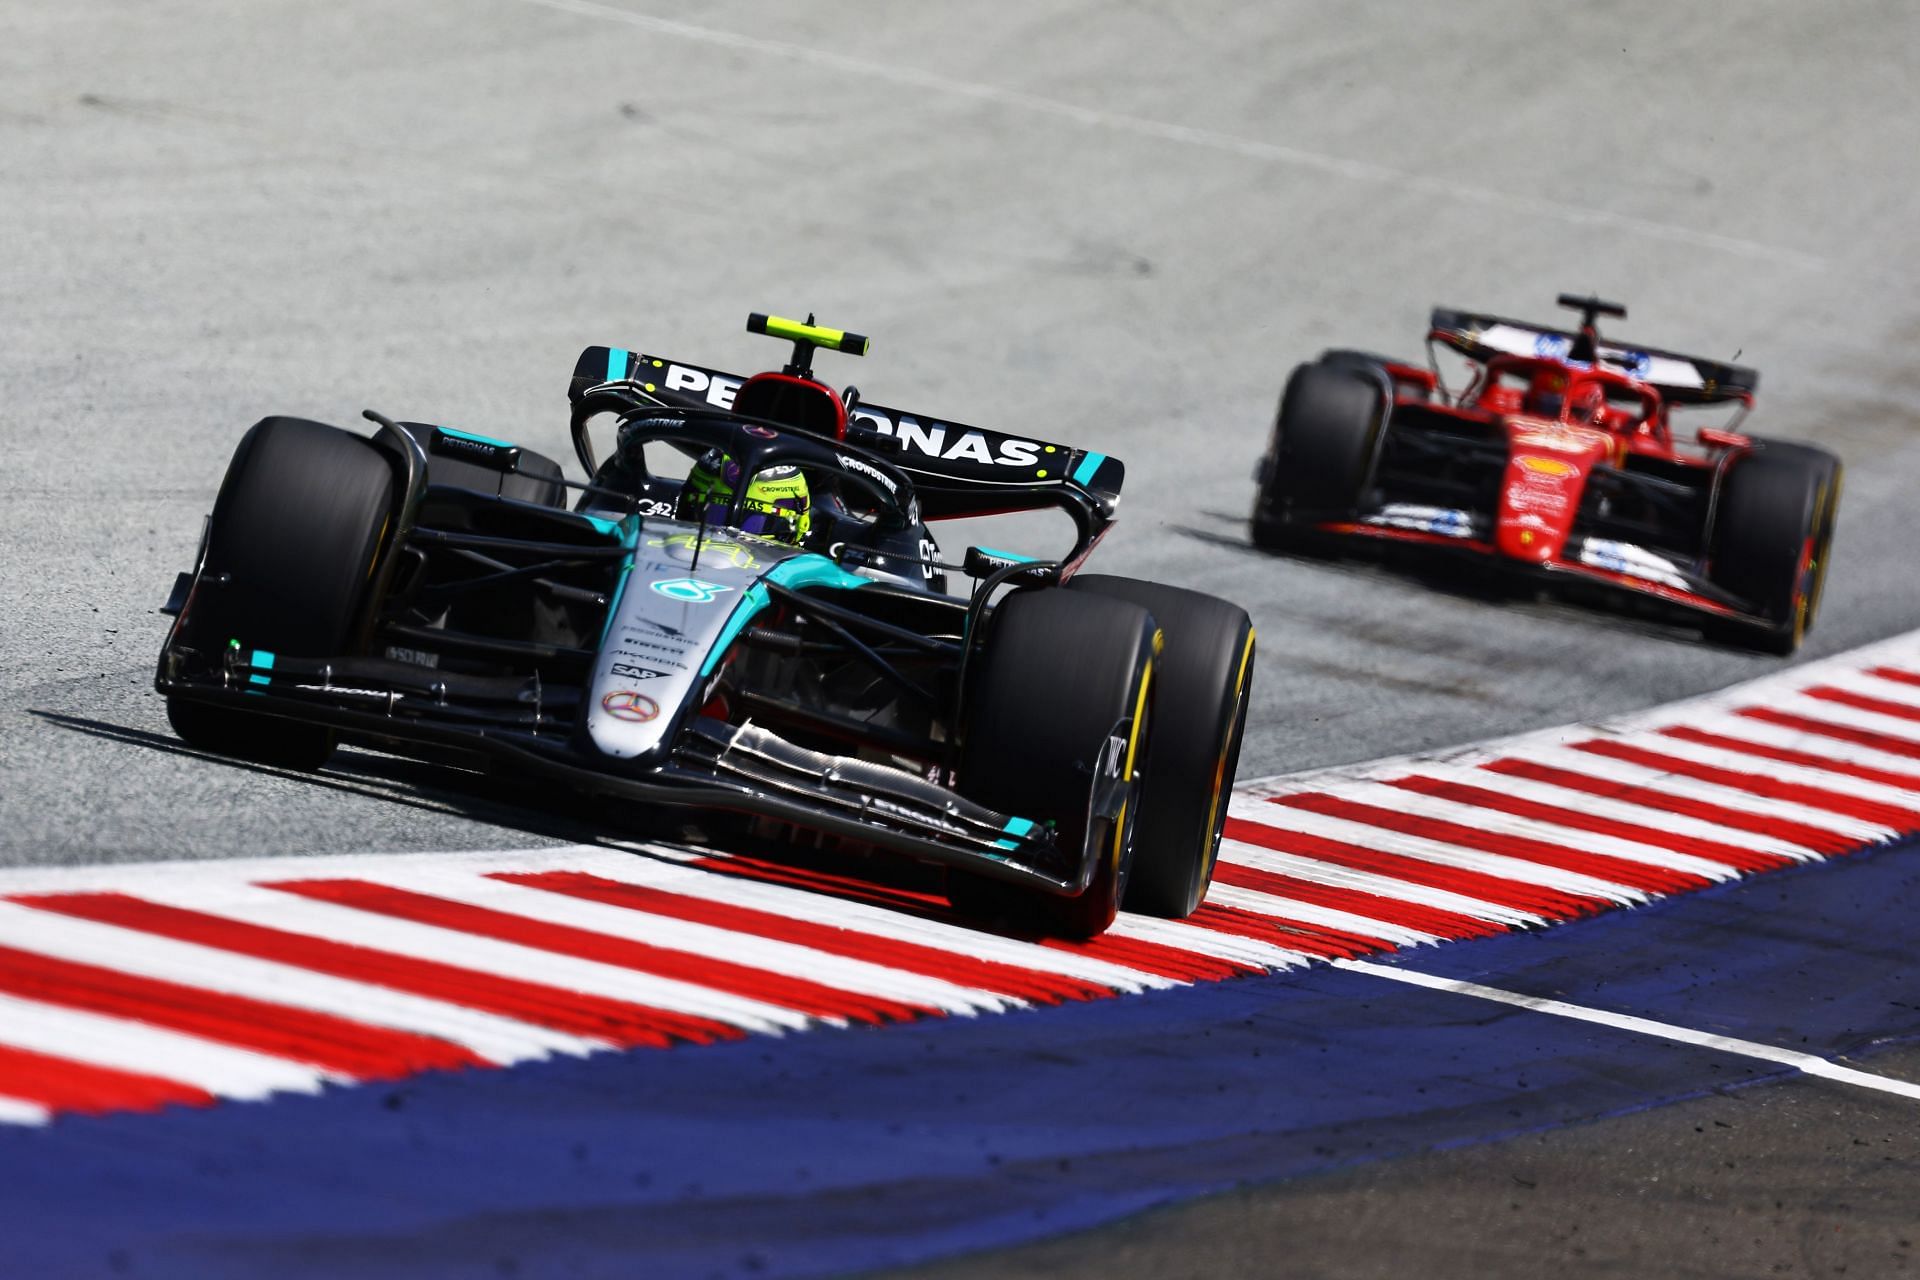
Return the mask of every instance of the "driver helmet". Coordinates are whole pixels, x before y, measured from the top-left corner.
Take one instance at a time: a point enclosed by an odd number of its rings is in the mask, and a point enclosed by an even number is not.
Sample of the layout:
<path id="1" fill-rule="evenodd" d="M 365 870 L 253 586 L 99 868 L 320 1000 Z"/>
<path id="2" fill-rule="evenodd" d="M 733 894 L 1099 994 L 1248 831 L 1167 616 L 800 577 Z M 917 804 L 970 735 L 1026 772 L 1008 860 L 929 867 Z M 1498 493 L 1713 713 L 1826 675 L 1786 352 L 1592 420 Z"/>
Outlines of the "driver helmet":
<path id="1" fill-rule="evenodd" d="M 1546 418 L 1558 418 L 1563 407 L 1568 379 L 1565 371 L 1557 369 L 1546 369 L 1536 374 L 1526 392 L 1523 402 L 1524 412 L 1531 416 Z"/>
<path id="2" fill-rule="evenodd" d="M 756 472 L 746 483 L 732 527 L 741 532 L 797 546 L 804 542 L 810 530 L 810 500 L 807 482 L 797 466 L 776 466 Z M 705 453 L 690 471 L 680 492 L 676 514 L 680 520 L 727 524 L 728 511 L 742 478 L 740 464 L 716 448 Z"/>
<path id="3" fill-rule="evenodd" d="M 1608 417 L 1604 392 L 1598 387 L 1589 386 L 1575 398 L 1571 417 L 1576 421 L 1591 426 L 1604 426 Z"/>

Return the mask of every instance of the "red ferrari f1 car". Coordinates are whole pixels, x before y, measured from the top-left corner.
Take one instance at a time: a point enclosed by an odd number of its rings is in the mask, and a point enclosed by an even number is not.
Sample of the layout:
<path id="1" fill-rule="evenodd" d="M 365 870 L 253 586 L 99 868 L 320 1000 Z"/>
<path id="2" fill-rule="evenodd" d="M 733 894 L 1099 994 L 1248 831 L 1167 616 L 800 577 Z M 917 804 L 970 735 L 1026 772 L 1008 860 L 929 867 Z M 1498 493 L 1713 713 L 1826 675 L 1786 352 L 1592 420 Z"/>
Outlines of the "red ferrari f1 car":
<path id="1" fill-rule="evenodd" d="M 1443 307 L 1432 311 L 1427 368 L 1356 351 L 1333 350 L 1295 369 L 1286 386 L 1267 452 L 1257 467 L 1251 536 L 1259 547 L 1311 551 L 1351 539 L 1385 540 L 1462 554 L 1548 581 L 1575 581 L 1664 603 L 1697 621 L 1709 637 L 1784 655 L 1795 650 L 1817 610 L 1841 489 L 1842 463 L 1826 449 L 1740 433 L 1759 381 L 1752 368 L 1601 340 L 1595 318 L 1626 316 L 1620 304 L 1561 294 L 1559 303 L 1582 313 L 1577 333 Z M 1731 405 L 1732 417 L 1677 440 L 1673 409 Z M 1469 380 L 1457 393 L 1443 384 L 1439 348 L 1465 356 Z"/>

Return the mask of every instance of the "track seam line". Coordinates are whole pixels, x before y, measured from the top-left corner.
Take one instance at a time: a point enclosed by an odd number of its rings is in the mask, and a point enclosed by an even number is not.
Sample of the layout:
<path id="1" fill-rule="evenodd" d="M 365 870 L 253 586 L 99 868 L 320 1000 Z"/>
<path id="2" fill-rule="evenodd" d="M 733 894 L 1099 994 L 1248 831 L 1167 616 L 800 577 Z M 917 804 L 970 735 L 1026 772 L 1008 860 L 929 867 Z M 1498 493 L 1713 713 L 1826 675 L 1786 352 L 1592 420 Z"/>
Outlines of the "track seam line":
<path id="1" fill-rule="evenodd" d="M 1350 180 L 1552 219 L 1573 225 L 1603 228 L 1806 271 L 1822 270 L 1827 261 L 1819 255 L 1606 210 L 1595 209 L 1531 195 L 1511 193 L 1211 130 L 1087 107 L 1022 91 L 874 62 L 790 42 L 758 37 L 656 16 L 590 0 L 520 0 L 524 4 L 579 16 L 621 23 L 660 34 L 806 64 L 837 72 L 1044 114 L 1085 126 L 1308 170 Z"/>

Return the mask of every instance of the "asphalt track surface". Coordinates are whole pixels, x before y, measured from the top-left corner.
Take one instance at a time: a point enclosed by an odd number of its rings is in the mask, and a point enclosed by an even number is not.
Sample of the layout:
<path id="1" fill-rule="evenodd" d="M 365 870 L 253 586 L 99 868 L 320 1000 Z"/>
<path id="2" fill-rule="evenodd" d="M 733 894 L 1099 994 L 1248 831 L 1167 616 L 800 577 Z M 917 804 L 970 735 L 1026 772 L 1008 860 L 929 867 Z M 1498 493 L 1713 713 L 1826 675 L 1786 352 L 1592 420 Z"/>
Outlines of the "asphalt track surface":
<path id="1" fill-rule="evenodd" d="M 873 357 L 820 365 L 888 404 L 1088 445 L 1128 460 L 1124 518 L 1095 561 L 1104 570 L 1198 584 L 1250 607 L 1263 645 L 1243 777 L 1446 744 L 1637 708 L 1768 672 L 1778 662 L 1706 647 L 1682 630 L 1536 600 L 1499 600 L 1390 569 L 1266 557 L 1244 546 L 1248 477 L 1287 368 L 1330 344 L 1416 354 L 1428 305 L 1442 302 L 1547 319 L 1557 290 L 1593 290 L 1633 306 L 1623 335 L 1761 367 L 1760 429 L 1821 440 L 1851 465 L 1824 612 L 1807 657 L 1920 627 L 1909 497 L 1920 466 L 1920 234 L 1911 215 L 1920 21 L 1906 5 L 1584 6 L 962 4 L 873 10 L 719 3 L 694 12 L 573 0 L 497 0 L 485 5 L 16 5 L 0 62 L 0 271 L 9 316 L 0 350 L 0 610 L 0 864 L 23 865 L 330 852 L 505 847 L 586 837 L 579 824 L 377 756 L 350 752 L 318 779 L 213 764 L 173 744 L 148 680 L 165 621 L 153 611 L 193 546 L 232 443 L 255 417 L 283 411 L 350 424 L 363 406 L 517 439 L 565 459 L 563 382 L 580 347 L 620 343 L 750 372 L 779 350 L 740 331 L 744 311 L 804 312 L 875 335 Z M 1375 1167 L 1323 1192 L 1392 1204 L 1491 1203 L 1507 1190 L 1489 1155 L 1470 1151 Z M 1546 1139 L 1534 1158 L 1572 1171 L 1686 1160 L 1693 1104 Z M 1782 1123 L 1780 1142 L 1840 1187 L 1871 1170 L 1780 1087 L 1748 1094 Z M 1624 1198 L 1594 1202 L 1592 1219 L 1660 1230 Z M 1795 1223 L 1809 1231 L 1844 1211 L 1810 1205 Z"/>

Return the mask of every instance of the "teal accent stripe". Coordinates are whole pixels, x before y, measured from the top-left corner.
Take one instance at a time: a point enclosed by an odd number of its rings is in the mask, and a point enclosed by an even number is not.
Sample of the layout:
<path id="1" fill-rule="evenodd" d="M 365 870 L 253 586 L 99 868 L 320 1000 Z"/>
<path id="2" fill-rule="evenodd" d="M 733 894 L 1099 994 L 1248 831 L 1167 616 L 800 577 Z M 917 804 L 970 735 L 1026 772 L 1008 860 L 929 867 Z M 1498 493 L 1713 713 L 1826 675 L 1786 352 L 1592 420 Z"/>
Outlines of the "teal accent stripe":
<path id="1" fill-rule="evenodd" d="M 275 664 L 275 655 L 270 651 L 254 650 L 250 656 L 249 665 L 255 668 L 271 670 Z M 268 686 L 271 682 L 271 677 L 258 674 L 250 674 L 249 683 Z"/>
<path id="2" fill-rule="evenodd" d="M 1007 822 L 1004 829 L 1007 835 L 995 842 L 995 847 L 1010 850 L 1017 849 L 1021 839 L 1030 833 L 1036 824 L 1031 820 L 1014 816 Z"/>
<path id="3" fill-rule="evenodd" d="M 630 353 L 625 349 L 609 348 L 606 381 L 611 382 L 621 381 L 627 378 Z"/>
<path id="4" fill-rule="evenodd" d="M 983 546 L 975 548 L 984 555 L 1016 563 L 1034 563 L 1037 558 L 1016 553 Z"/>
<path id="5" fill-rule="evenodd" d="M 587 517 L 595 526 L 605 532 L 617 533 L 629 553 L 622 563 L 618 581 L 608 606 L 599 645 L 604 647 L 630 578 L 634 560 L 632 553 L 638 546 L 641 518 L 636 514 L 627 516 L 615 526 L 596 517 Z"/>
<path id="6" fill-rule="evenodd" d="M 1104 453 L 1088 452 L 1071 477 L 1076 483 L 1087 485 L 1107 457 Z"/>
<path id="7" fill-rule="evenodd" d="M 436 430 L 442 434 L 458 438 L 472 441 L 503 449 L 512 449 L 516 447 L 513 443 L 495 438 L 446 427 L 437 427 Z"/>
<path id="8" fill-rule="evenodd" d="M 717 637 L 700 671 L 702 679 L 711 673 L 742 630 L 770 601 L 766 583 L 793 589 L 822 585 L 836 589 L 854 589 L 870 585 L 870 580 L 845 571 L 824 556 L 812 553 L 805 553 L 777 563 L 757 582 L 746 590 Z"/>

